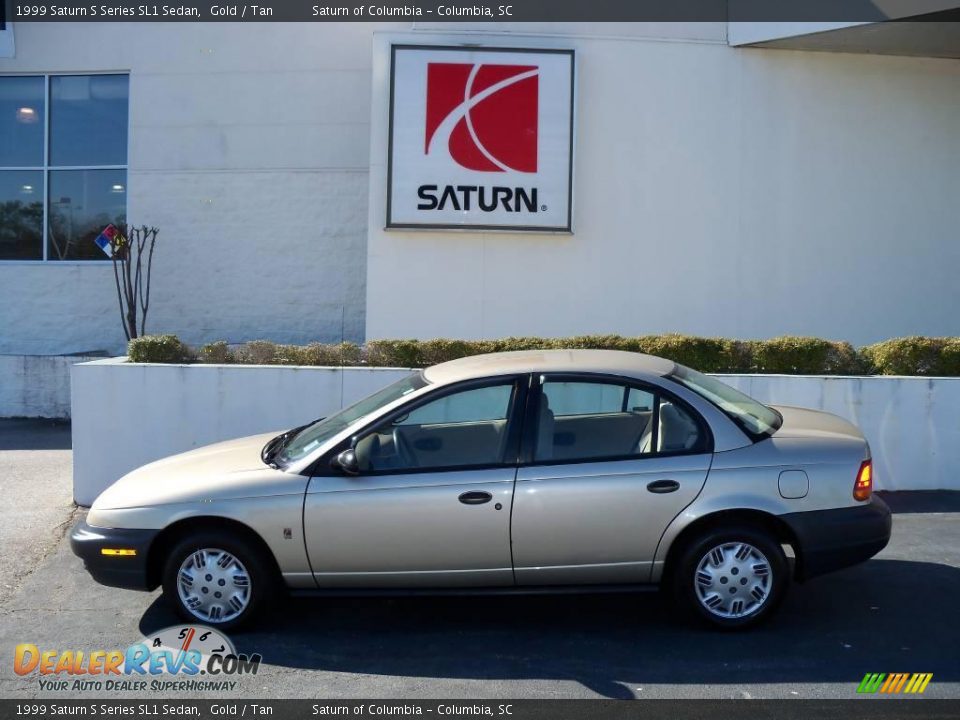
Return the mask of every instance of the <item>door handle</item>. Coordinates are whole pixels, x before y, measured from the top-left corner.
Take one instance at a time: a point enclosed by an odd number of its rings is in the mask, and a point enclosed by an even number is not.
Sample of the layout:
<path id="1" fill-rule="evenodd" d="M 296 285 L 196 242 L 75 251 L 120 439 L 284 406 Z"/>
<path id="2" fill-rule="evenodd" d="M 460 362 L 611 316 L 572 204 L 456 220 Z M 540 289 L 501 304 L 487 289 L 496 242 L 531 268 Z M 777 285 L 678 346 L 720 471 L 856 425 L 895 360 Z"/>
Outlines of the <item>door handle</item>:
<path id="1" fill-rule="evenodd" d="M 661 494 L 673 492 L 679 489 L 680 483 L 674 480 L 664 479 L 651 482 L 646 486 L 648 491 L 654 493 Z"/>
<path id="2" fill-rule="evenodd" d="M 458 499 L 461 503 L 469 505 L 475 505 L 487 503 L 492 499 L 492 494 L 484 491 L 469 491 L 461 494 Z"/>

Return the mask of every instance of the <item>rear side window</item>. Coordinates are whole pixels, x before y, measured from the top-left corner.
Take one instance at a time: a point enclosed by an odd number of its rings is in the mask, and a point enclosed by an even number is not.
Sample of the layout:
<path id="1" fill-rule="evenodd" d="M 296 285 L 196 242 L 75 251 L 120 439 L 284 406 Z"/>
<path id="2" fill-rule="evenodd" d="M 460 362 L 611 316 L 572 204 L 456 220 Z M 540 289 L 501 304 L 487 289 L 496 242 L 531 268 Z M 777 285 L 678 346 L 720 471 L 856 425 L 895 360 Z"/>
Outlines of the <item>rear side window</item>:
<path id="1" fill-rule="evenodd" d="M 782 418 L 777 411 L 764 405 L 722 382 L 681 365 L 677 365 L 675 372 L 668 378 L 688 388 L 713 404 L 729 417 L 755 442 L 769 437 L 779 429 L 782 424 Z"/>
<path id="2" fill-rule="evenodd" d="M 623 410 L 625 387 L 611 384 L 580 382 L 547 382 L 544 391 L 547 395 L 554 414 L 563 416 L 618 413 Z"/>
<path id="3" fill-rule="evenodd" d="M 652 391 L 619 383 L 563 381 L 546 380 L 542 386 L 534 460 L 540 462 L 552 462 L 598 460 L 670 453 L 702 452 L 706 444 L 705 432 L 686 408 Z"/>

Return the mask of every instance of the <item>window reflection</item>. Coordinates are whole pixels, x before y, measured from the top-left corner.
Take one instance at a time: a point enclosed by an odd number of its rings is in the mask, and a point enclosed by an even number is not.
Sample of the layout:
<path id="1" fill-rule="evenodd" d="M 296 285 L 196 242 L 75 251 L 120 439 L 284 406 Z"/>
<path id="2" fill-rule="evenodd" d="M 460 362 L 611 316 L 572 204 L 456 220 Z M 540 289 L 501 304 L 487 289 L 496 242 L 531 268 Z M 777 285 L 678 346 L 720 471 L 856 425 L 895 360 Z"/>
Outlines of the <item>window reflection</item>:
<path id="1" fill-rule="evenodd" d="M 39 171 L 0 171 L 0 259 L 33 260 L 42 259 L 43 187 L 43 173 Z"/>
<path id="2" fill-rule="evenodd" d="M 0 166 L 43 166 L 43 125 L 45 108 L 44 97 L 44 77 L 0 77 Z"/>
<path id="3" fill-rule="evenodd" d="M 93 240 L 106 224 L 125 222 L 127 183 L 126 176 L 129 79 L 126 75 L 44 75 L 36 76 L 0 76 L 0 260 L 108 260 Z"/>
<path id="4" fill-rule="evenodd" d="M 93 241 L 108 223 L 120 224 L 125 222 L 126 196 L 126 170 L 51 170 L 49 174 L 49 229 L 48 260 L 108 259 Z"/>
<path id="5" fill-rule="evenodd" d="M 100 75 L 78 76 L 54 76 L 50 78 L 51 109 L 50 120 L 50 165 L 65 166 L 106 165 L 125 165 L 127 156 L 128 75 Z"/>

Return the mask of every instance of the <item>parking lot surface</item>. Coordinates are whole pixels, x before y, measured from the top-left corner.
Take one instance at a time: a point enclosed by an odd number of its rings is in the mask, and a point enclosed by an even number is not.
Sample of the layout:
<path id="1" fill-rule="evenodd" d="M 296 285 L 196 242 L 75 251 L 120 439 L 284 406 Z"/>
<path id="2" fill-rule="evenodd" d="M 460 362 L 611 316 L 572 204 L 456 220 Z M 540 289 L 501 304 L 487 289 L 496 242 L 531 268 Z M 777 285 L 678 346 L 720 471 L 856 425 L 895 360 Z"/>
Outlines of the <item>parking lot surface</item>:
<path id="1" fill-rule="evenodd" d="M 0 420 L 0 533 L 0 607 L 25 577 L 36 569 L 56 547 L 71 523 L 74 511 L 71 482 L 70 424 L 63 422 L 44 420 Z"/>
<path id="2" fill-rule="evenodd" d="M 694 627 L 674 619 L 659 594 L 514 597 L 290 600 L 282 604 L 253 631 L 231 634 L 240 652 L 263 654 L 264 663 L 258 675 L 240 678 L 230 697 L 519 698 L 697 698 L 850 698 L 866 672 L 933 672 L 925 697 L 960 697 L 960 630 L 957 625 L 960 584 L 960 494 L 935 492 L 887 495 L 895 514 L 892 542 L 878 557 L 865 564 L 793 587 L 776 618 L 748 633 L 725 633 Z M 178 620 L 155 592 L 151 594 L 105 588 L 92 583 L 62 535 L 76 515 L 69 503 L 69 453 L 63 426 L 1 422 L 0 464 L 5 496 L 1 517 L 5 554 L 12 548 L 23 557 L 3 560 L 4 591 L 0 598 L 1 697 L 104 697 L 105 692 L 41 691 L 36 674 L 19 678 L 11 669 L 15 644 L 29 642 L 43 649 L 119 650 Z"/>

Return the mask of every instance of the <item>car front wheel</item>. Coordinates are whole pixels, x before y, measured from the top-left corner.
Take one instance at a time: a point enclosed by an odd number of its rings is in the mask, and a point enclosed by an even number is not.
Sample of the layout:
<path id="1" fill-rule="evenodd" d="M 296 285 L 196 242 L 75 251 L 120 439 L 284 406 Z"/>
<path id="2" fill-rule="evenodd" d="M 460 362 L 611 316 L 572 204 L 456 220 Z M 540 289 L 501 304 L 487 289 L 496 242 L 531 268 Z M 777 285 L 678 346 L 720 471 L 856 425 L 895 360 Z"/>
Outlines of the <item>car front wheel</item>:
<path id="1" fill-rule="evenodd" d="M 782 599 L 788 583 L 789 567 L 781 546 L 764 531 L 747 527 L 712 530 L 698 537 L 683 551 L 673 576 L 674 590 L 678 601 L 687 609 L 716 627 L 732 629 L 755 625 L 771 615 Z"/>
<path id="2" fill-rule="evenodd" d="M 271 589 L 269 566 L 261 551 L 240 538 L 228 533 L 201 533 L 193 533 L 177 543 L 168 556 L 163 573 L 163 588 L 165 597 L 183 619 L 223 629 L 233 628 L 248 621 L 264 604 Z"/>

